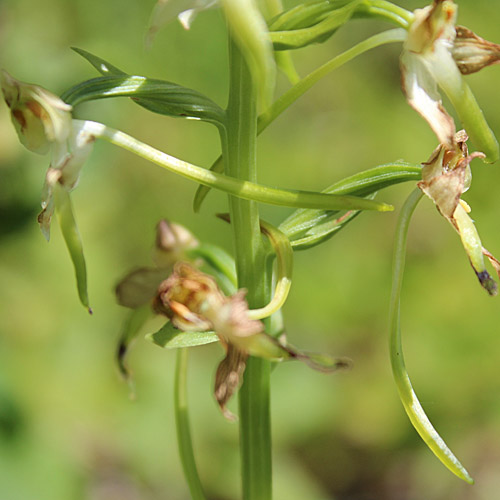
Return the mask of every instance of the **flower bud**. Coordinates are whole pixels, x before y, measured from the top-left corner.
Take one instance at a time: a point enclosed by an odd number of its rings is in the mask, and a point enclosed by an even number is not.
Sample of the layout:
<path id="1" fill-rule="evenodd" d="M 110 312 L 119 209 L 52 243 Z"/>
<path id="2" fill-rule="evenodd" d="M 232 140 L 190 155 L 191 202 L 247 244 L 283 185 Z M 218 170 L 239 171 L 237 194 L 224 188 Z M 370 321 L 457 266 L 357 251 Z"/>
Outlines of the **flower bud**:
<path id="1" fill-rule="evenodd" d="M 12 121 L 21 142 L 28 149 L 36 153 L 43 154 L 48 152 L 52 143 L 61 143 L 66 140 L 71 130 L 71 106 L 65 103 L 58 97 L 46 90 L 38 86 L 24 83 L 17 80 L 10 76 L 6 71 L 2 70 L 1 77 L 1 85 L 5 100 L 11 112 Z"/>
<path id="2" fill-rule="evenodd" d="M 184 255 L 187 250 L 198 247 L 199 243 L 192 233 L 182 225 L 170 222 L 163 218 L 158 224 L 156 230 L 156 239 L 154 253 L 154 261 L 158 267 L 168 267 L 172 265 L 177 261 L 184 259 Z"/>
<path id="3" fill-rule="evenodd" d="M 500 45 L 488 41 L 480 37 L 466 27 L 460 26 L 456 26 L 456 36 L 452 51 L 453 57 L 459 69 L 462 74 L 472 74 L 486 67 L 500 62 Z"/>

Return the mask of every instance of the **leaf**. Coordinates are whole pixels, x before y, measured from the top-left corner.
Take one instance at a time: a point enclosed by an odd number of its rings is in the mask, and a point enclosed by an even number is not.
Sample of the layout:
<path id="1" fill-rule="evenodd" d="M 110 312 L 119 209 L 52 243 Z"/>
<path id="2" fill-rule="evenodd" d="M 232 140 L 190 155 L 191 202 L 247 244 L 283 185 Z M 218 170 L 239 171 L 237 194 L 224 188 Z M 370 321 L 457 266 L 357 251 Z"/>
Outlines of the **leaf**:
<path id="1" fill-rule="evenodd" d="M 66 102 L 74 106 L 86 101 L 112 97 L 129 97 L 144 108 L 162 115 L 207 121 L 221 127 L 225 125 L 225 112 L 213 101 L 198 91 L 181 86 L 171 82 L 139 76 L 130 75 L 102 59 L 81 49 L 73 49 L 89 61 L 103 76 L 80 83 L 64 92 L 61 97 Z"/>
<path id="2" fill-rule="evenodd" d="M 270 26 L 270 37 L 274 45 L 275 50 L 285 50 L 296 49 L 304 47 L 314 43 L 322 43 L 332 36 L 338 29 L 350 20 L 359 4 L 361 0 L 356 0 L 345 3 L 345 1 L 337 2 L 324 2 L 315 5 L 316 9 L 298 9 L 294 11 L 296 15 L 287 17 L 286 21 L 279 18 Z"/>
<path id="3" fill-rule="evenodd" d="M 289 238 L 295 250 L 308 248 L 325 241 L 342 229 L 360 213 L 358 210 L 330 210 L 298 209 L 289 216 L 278 228 Z M 359 196 L 363 196 L 370 200 L 378 190 L 400 183 L 421 179 L 421 167 L 400 162 L 376 167 L 343 179 L 332 185 L 323 192 L 332 194 L 343 195 L 349 194 Z"/>
<path id="4" fill-rule="evenodd" d="M 115 66 L 103 59 L 99 57 L 94 55 L 89 52 L 79 48 L 73 47 L 72 46 L 72 50 L 76 52 L 83 57 L 94 66 L 94 68 L 104 76 L 113 75 L 127 75 L 127 73 L 121 70 Z"/>
<path id="5" fill-rule="evenodd" d="M 127 381 L 130 377 L 130 373 L 125 364 L 125 359 L 130 345 L 140 332 L 141 328 L 152 314 L 152 311 L 149 305 L 135 309 L 130 312 L 121 332 L 116 351 L 116 361 L 121 374 Z"/>
<path id="6" fill-rule="evenodd" d="M 126 275 L 117 285 L 115 289 L 115 293 L 119 304 L 125 307 L 132 308 L 136 308 L 151 302 L 155 296 L 158 288 L 162 281 L 166 279 L 172 270 L 172 268 L 156 268 L 142 267 L 134 270 Z"/>
<path id="7" fill-rule="evenodd" d="M 56 212 L 64 239 L 74 266 L 79 297 L 82 304 L 88 309 L 89 313 L 93 313 L 90 307 L 88 295 L 86 266 L 82 244 L 73 212 L 69 193 L 60 185 L 56 183 L 54 191 L 56 202 L 55 204 Z"/>
<path id="8" fill-rule="evenodd" d="M 183 347 L 191 347 L 203 345 L 219 341 L 219 339 L 215 332 L 211 331 L 199 332 L 184 332 L 174 327 L 169 320 L 158 332 L 148 334 L 144 337 L 160 347 L 167 349 L 175 349 Z"/>
<path id="9" fill-rule="evenodd" d="M 223 249 L 215 245 L 203 243 L 197 247 L 189 250 L 185 253 L 188 257 L 194 260 L 198 258 L 202 258 L 211 270 L 215 272 L 225 290 L 226 294 L 231 295 L 237 291 L 237 279 L 234 258 Z"/>

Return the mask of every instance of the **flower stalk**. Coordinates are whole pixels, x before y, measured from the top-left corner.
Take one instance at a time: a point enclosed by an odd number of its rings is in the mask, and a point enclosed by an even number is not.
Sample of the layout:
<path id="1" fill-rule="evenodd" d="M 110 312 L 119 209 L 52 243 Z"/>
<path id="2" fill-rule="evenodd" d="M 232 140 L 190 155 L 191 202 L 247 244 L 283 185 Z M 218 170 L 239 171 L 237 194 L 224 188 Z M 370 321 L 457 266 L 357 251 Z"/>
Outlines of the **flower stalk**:
<path id="1" fill-rule="evenodd" d="M 247 363 L 243 384 L 239 392 L 240 449 L 241 459 L 243 500 L 270 500 L 272 495 L 271 433 L 270 418 L 270 361 L 250 356 Z M 227 136 L 222 135 L 224 162 L 226 174 L 241 180 L 257 182 L 256 155 L 257 119 L 257 103 L 258 93 L 243 54 L 234 40 L 230 37 L 230 89 L 227 113 L 228 119 Z M 232 224 L 238 287 L 248 289 L 247 298 L 250 308 L 260 308 L 270 301 L 270 283 L 266 273 L 264 248 L 261 234 L 258 208 L 255 202 L 230 196 L 229 203 Z"/>

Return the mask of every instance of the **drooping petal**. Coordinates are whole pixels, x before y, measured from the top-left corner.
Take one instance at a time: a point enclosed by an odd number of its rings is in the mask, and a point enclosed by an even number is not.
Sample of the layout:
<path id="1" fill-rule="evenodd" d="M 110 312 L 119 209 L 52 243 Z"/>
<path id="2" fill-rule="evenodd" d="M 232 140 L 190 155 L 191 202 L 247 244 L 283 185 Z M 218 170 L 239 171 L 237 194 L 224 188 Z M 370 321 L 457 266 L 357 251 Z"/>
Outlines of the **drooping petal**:
<path id="1" fill-rule="evenodd" d="M 242 380 L 242 376 L 246 368 L 247 354 L 236 347 L 228 344 L 226 356 L 219 365 L 216 372 L 214 395 L 224 416 L 229 420 L 235 420 L 236 417 L 225 407 L 227 403 L 238 388 Z"/>

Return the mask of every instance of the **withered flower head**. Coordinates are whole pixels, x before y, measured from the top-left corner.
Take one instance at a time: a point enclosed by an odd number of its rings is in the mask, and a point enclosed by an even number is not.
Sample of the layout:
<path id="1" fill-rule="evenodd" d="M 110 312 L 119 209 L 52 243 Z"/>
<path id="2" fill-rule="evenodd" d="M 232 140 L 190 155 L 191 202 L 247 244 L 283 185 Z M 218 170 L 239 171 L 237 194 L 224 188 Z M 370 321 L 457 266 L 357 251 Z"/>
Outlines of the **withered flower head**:
<path id="1" fill-rule="evenodd" d="M 226 297 L 219 288 L 214 278 L 196 269 L 186 262 L 178 262 L 174 268 L 174 272 L 160 285 L 155 303 L 155 310 L 160 313 L 170 318 L 174 326 L 185 331 L 200 331 L 213 329 L 224 342 L 238 343 L 239 339 L 243 339 L 259 333 L 264 329 L 261 321 L 251 320 L 248 316 L 248 306 L 244 298 L 245 293 L 242 289 L 231 297 Z"/>
<path id="2" fill-rule="evenodd" d="M 500 269 L 500 264 L 487 250 L 483 248 L 477 231 L 472 220 L 468 214 L 471 209 L 460 197 L 469 188 L 471 180 L 470 163 L 474 158 L 485 157 L 482 153 L 476 152 L 469 155 L 466 143 L 467 135 L 463 130 L 456 134 L 454 141 L 456 145 L 451 148 L 441 145 L 435 150 L 422 170 L 422 181 L 418 183 L 419 188 L 434 202 L 438 210 L 452 225 L 459 234 L 466 252 L 480 282 L 490 295 L 495 295 L 497 291 L 497 285 L 491 277 L 485 267 L 484 256 L 488 258 L 498 273 Z"/>
<path id="3" fill-rule="evenodd" d="M 215 397 L 226 418 L 233 419 L 232 415 L 226 408 L 226 404 L 239 386 L 246 364 L 246 360 L 253 341 L 260 342 L 264 325 L 259 321 L 250 319 L 248 315 L 248 305 L 244 298 L 245 291 L 241 290 L 230 297 L 226 297 L 219 288 L 214 278 L 196 269 L 185 262 L 178 262 L 175 266 L 172 274 L 160 285 L 154 305 L 155 311 L 170 318 L 174 326 L 184 331 L 204 331 L 214 329 L 226 351 L 226 356 L 219 366 L 216 374 Z"/>

